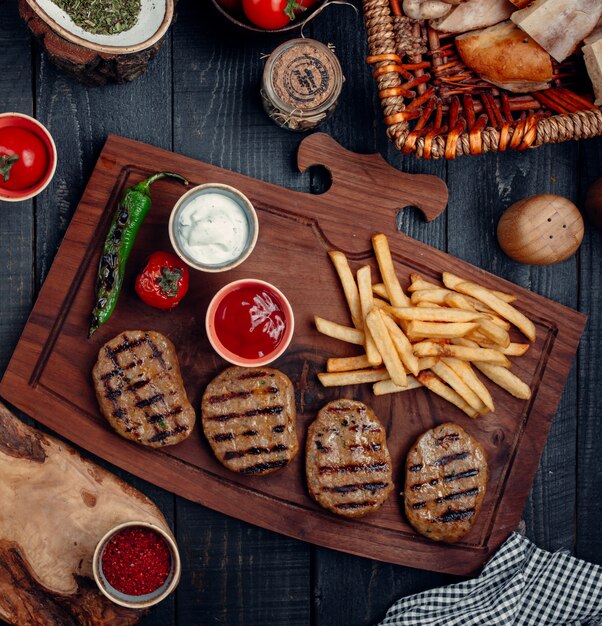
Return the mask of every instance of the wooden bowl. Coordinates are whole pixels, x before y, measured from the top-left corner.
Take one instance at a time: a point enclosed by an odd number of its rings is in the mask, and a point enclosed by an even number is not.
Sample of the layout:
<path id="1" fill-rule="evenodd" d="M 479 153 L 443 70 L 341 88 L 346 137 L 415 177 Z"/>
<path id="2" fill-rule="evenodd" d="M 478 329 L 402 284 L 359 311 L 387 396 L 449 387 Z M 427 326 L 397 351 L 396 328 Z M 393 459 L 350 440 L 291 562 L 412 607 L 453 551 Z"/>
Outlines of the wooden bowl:
<path id="1" fill-rule="evenodd" d="M 150 61 L 159 51 L 168 29 L 174 19 L 177 0 L 141 0 L 144 18 L 130 30 L 114 35 L 95 35 L 87 33 L 75 25 L 71 19 L 50 0 L 19 0 L 19 11 L 32 33 L 39 41 L 50 61 L 63 71 L 80 82 L 90 85 L 100 85 L 108 83 L 123 83 L 133 80 L 145 72 Z"/>
<path id="2" fill-rule="evenodd" d="M 211 0 L 216 10 L 221 14 L 234 26 L 249 32 L 260 34 L 276 34 L 295 31 L 301 28 L 317 16 L 319 12 L 318 9 L 328 3 L 330 0 L 321 0 L 315 6 L 299 15 L 296 19 L 289 24 L 281 28 L 269 30 L 258 27 L 252 24 L 245 18 L 244 14 L 239 16 L 235 16 L 225 10 L 218 0 Z"/>
<path id="3" fill-rule="evenodd" d="M 142 51 L 152 46 L 164 37 L 173 19 L 174 13 L 174 0 L 141 0 L 141 8 L 140 19 L 130 30 L 111 35 L 99 35 L 88 32 L 77 26 L 66 13 L 50 0 L 26 0 L 30 7 L 59 35 L 66 40 L 94 51 L 112 54 L 130 54 Z"/>

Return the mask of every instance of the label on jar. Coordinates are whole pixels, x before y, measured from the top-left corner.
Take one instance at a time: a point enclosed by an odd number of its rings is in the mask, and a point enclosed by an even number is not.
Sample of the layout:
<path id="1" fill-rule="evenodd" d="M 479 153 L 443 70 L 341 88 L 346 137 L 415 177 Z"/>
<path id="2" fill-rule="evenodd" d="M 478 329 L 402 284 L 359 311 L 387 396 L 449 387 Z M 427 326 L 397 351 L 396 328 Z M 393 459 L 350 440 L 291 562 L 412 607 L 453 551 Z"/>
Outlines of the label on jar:
<path id="1" fill-rule="evenodd" d="M 283 102 L 294 108 L 304 111 L 309 111 L 319 107 L 334 93 L 334 66 L 329 54 L 311 44 L 292 46 L 281 53 L 274 63 L 272 75 L 272 83 L 274 91 Z"/>

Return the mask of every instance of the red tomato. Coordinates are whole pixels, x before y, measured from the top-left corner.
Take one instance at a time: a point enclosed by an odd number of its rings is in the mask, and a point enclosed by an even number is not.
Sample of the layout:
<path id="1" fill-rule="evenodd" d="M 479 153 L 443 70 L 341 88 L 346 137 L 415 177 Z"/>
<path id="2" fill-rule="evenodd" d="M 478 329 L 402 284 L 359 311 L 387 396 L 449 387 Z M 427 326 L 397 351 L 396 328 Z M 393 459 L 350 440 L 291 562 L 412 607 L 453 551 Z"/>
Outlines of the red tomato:
<path id="1" fill-rule="evenodd" d="M 187 293 L 189 282 L 189 270 L 185 263 L 174 254 L 167 252 L 154 252 L 148 259 L 145 266 L 136 278 L 135 287 L 136 292 L 145 303 L 159 309 L 173 309 Z"/>
<path id="2" fill-rule="evenodd" d="M 265 29 L 270 30 L 281 28 L 285 26 L 295 19 L 296 14 L 313 5 L 317 0 L 242 0 L 243 5 L 243 9 L 248 19 L 255 25 Z"/>
<path id="3" fill-rule="evenodd" d="M 234 14 L 240 13 L 242 9 L 242 0 L 218 0 L 219 4 L 228 12 Z"/>
<path id="4" fill-rule="evenodd" d="M 12 190 L 23 190 L 34 186 L 44 177 L 49 165 L 49 156 L 45 144 L 37 135 L 26 129 L 18 127 L 8 127 L 0 129 L 0 187 Z"/>

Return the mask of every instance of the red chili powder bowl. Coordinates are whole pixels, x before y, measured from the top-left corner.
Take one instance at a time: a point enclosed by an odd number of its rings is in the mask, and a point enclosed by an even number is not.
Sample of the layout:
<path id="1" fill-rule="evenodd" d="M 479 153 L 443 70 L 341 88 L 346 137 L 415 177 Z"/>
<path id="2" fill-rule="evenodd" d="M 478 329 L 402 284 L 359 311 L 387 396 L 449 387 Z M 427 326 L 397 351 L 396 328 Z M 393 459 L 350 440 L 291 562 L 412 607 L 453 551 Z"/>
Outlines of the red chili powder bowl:
<path id="1" fill-rule="evenodd" d="M 95 551 L 93 563 L 94 576 L 101 592 L 115 603 L 132 608 L 143 608 L 158 603 L 173 591 L 179 582 L 180 572 L 180 561 L 176 545 L 171 536 L 162 529 L 144 522 L 130 522 L 118 526 L 110 530 L 99 542 Z"/>

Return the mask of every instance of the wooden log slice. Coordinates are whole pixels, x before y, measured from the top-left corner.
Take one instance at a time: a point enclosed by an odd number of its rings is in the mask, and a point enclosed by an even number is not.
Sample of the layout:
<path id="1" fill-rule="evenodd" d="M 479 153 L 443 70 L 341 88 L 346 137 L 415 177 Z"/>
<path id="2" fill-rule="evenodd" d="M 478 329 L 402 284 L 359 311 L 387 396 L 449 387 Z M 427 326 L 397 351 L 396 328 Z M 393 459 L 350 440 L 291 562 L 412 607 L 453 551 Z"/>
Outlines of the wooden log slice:
<path id="1" fill-rule="evenodd" d="M 123 608 L 113 603 L 101 594 L 92 578 L 92 555 L 97 542 L 109 529 L 122 522 L 134 520 L 151 522 L 170 532 L 162 514 L 148 498 L 104 469 L 85 459 L 73 448 L 24 424 L 0 402 L 0 550 L 0 618 L 18 626 L 92 626 L 136 624 L 146 612 Z"/>
<path id="2" fill-rule="evenodd" d="M 55 32 L 34 10 L 26 0 L 19 0 L 19 11 L 21 16 L 26 22 L 33 35 L 37 38 L 45 50 L 49 59 L 54 65 L 79 82 L 89 85 L 103 85 L 109 83 L 116 83 L 121 84 L 134 80 L 146 71 L 149 63 L 156 55 L 163 44 L 164 38 L 159 39 L 155 44 L 143 50 L 129 54 L 115 54 L 99 52 L 68 41 Z M 176 17 L 174 12 L 173 25 Z"/>

